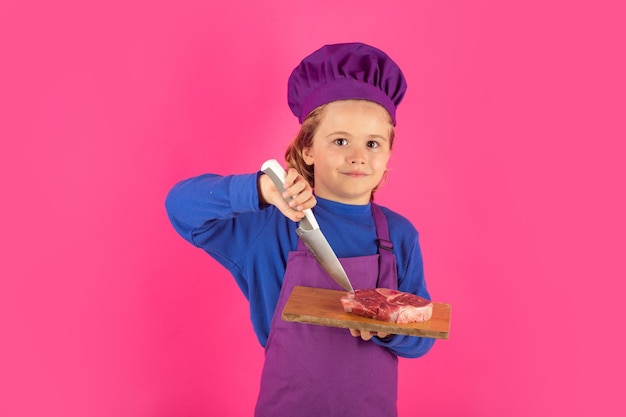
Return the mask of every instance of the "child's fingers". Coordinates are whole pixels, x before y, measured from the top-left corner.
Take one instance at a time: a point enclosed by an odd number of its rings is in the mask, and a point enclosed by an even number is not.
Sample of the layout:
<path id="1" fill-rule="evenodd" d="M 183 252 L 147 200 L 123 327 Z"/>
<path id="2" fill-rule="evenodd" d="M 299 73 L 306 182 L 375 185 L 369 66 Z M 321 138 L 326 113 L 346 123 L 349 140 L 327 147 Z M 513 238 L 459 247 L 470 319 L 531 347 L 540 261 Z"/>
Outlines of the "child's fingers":
<path id="1" fill-rule="evenodd" d="M 309 190 L 305 190 L 292 198 L 289 202 L 289 206 L 297 211 L 301 211 L 305 209 L 311 208 L 316 205 L 316 200 L 311 191 Z"/>
<path id="2" fill-rule="evenodd" d="M 300 221 L 304 217 L 304 213 L 302 211 L 292 207 L 280 196 L 274 204 L 281 212 L 285 216 L 295 222 Z"/>
<path id="3" fill-rule="evenodd" d="M 291 168 L 287 172 L 286 179 L 284 185 L 285 190 L 282 196 L 289 201 L 289 206 L 297 211 L 301 211 L 308 208 L 312 208 L 316 203 L 315 197 L 313 195 L 313 190 L 306 180 L 294 169 Z"/>
<path id="4" fill-rule="evenodd" d="M 368 341 L 376 334 L 366 330 L 353 329 L 349 329 L 352 336 L 357 337 L 361 337 L 361 339 L 365 341 Z"/>
<path id="5" fill-rule="evenodd" d="M 278 208 L 282 214 L 293 221 L 297 222 L 304 218 L 303 210 L 311 208 L 316 204 L 316 200 L 313 194 L 312 189 L 305 179 L 301 176 L 293 169 L 289 169 L 284 185 L 285 191 L 282 195 L 275 186 L 270 178 L 266 175 L 262 175 L 259 180 L 259 193 L 260 201 L 264 203 L 272 204 Z"/>
<path id="6" fill-rule="evenodd" d="M 289 168 L 285 180 L 284 184 L 285 191 L 282 195 L 286 198 L 294 197 L 306 189 L 306 187 L 308 184 L 300 174 L 293 168 Z"/>
<path id="7" fill-rule="evenodd" d="M 360 337 L 365 341 L 372 339 L 372 337 L 376 336 L 380 338 L 384 338 L 388 336 L 389 335 L 388 333 L 378 332 L 372 332 L 364 330 L 354 329 L 349 329 L 352 336 L 356 337 Z"/>

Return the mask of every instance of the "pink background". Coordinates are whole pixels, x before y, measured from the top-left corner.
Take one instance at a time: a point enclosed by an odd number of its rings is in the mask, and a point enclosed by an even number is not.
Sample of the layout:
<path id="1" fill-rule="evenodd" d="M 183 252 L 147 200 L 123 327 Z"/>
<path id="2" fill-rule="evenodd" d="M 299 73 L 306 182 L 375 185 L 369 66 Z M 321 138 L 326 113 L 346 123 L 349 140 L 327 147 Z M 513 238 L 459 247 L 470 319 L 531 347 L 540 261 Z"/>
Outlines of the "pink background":
<path id="1" fill-rule="evenodd" d="M 246 2 L 113 0 L 109 2 L 5 0 L 0 7 L 0 190 L 2 197 L 0 222 L 0 416 L 250 416 L 254 406 L 263 356 L 248 319 L 247 304 L 231 278 L 208 256 L 184 242 L 169 225 L 163 205 L 166 192 L 178 180 L 205 172 L 234 173 L 255 171 L 266 158 L 279 157 L 299 126 L 286 105 L 286 79 L 298 60 L 323 44 L 359 40 L 385 49 L 403 68 L 410 87 L 401 108 L 389 181 L 377 201 L 407 215 L 420 230 L 430 291 L 436 300 L 453 304 L 451 339 L 438 342 L 431 353 L 419 360 L 401 360 L 400 416 L 623 416 L 624 361 L 623 323 L 625 202 L 625 115 L 624 10 L 613 1 L 401 1 Z"/>

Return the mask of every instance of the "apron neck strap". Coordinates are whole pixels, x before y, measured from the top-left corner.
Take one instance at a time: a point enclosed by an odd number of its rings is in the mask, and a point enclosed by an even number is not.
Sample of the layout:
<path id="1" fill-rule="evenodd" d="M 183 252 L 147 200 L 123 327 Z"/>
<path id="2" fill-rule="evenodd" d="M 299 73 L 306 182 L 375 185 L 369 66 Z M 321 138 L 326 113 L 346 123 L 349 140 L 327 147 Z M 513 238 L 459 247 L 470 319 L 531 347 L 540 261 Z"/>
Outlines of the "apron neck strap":
<path id="1" fill-rule="evenodd" d="M 375 203 L 371 203 L 372 212 L 374 219 L 377 235 L 377 240 L 378 252 L 381 253 L 381 249 L 387 251 L 391 252 L 393 248 L 393 245 L 390 239 L 387 220 L 381 208 Z"/>

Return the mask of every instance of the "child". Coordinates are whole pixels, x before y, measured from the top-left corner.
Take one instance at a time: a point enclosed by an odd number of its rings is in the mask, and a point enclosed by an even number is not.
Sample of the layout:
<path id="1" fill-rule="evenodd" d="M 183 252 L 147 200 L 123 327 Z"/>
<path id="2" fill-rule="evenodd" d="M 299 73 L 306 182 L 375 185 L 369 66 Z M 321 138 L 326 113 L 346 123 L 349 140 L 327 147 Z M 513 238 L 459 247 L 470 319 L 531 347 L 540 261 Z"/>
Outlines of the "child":
<path id="1" fill-rule="evenodd" d="M 168 194 L 166 205 L 172 224 L 185 239 L 205 251 L 230 271 L 249 302 L 253 328 L 266 353 L 255 416 L 300 416 L 397 416 L 397 357 L 419 357 L 428 352 L 435 340 L 410 336 L 380 334 L 282 321 L 279 316 L 294 285 L 334 289 L 341 289 L 321 268 L 296 235 L 297 221 L 303 218 L 302 210 L 312 208 L 322 231 L 342 263 L 355 289 L 383 287 L 409 292 L 428 298 L 417 231 L 406 218 L 372 202 L 374 192 L 385 176 L 394 138 L 395 112 L 406 91 L 406 83 L 399 67 L 382 51 L 361 43 L 326 45 L 304 59 L 292 73 L 288 83 L 289 106 L 302 124 L 300 131 L 286 151 L 287 171 L 284 196 L 280 194 L 268 176 L 259 172 L 243 175 L 222 176 L 207 174 L 180 182 Z M 293 198 L 288 205 L 283 197 Z"/>

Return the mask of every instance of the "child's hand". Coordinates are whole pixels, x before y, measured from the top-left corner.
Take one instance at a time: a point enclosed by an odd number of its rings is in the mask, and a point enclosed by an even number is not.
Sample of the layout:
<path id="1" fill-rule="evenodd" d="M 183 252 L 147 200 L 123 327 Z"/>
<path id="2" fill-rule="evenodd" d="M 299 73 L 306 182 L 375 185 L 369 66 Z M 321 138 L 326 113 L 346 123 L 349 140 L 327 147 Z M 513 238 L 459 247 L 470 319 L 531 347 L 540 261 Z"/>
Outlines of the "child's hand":
<path id="1" fill-rule="evenodd" d="M 380 338 L 384 338 L 388 336 L 389 336 L 389 334 L 381 332 L 372 332 L 364 330 L 362 331 L 358 329 L 350 329 L 351 336 L 358 337 L 360 336 L 364 341 L 369 341 L 372 337 L 376 336 Z"/>
<path id="2" fill-rule="evenodd" d="M 311 208 L 316 205 L 316 200 L 313 194 L 313 190 L 306 180 L 293 168 L 288 168 L 284 185 L 285 191 L 282 196 L 269 177 L 264 174 L 259 177 L 259 196 L 261 203 L 271 204 L 277 207 L 285 216 L 294 221 L 300 221 L 304 216 L 303 210 Z M 288 204 L 285 200 L 289 200 Z"/>

